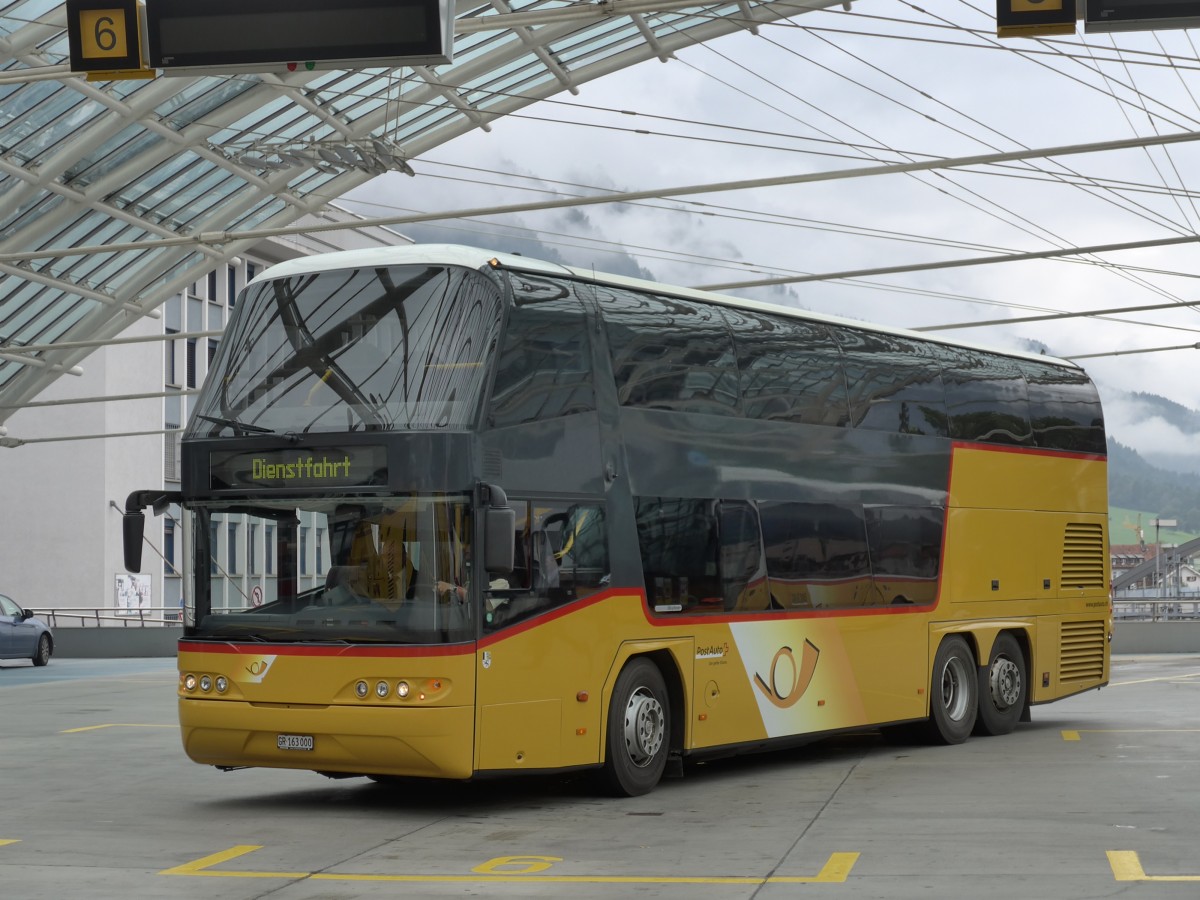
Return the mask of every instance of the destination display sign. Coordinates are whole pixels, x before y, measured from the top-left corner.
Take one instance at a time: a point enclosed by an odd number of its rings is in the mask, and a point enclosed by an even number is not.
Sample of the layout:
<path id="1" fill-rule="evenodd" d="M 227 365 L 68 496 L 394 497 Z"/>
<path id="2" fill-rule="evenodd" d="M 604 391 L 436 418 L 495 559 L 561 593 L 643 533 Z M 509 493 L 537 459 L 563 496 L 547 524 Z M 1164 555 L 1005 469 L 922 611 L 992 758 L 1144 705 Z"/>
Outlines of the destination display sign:
<path id="1" fill-rule="evenodd" d="M 256 488 L 263 489 L 290 489 L 381 486 L 388 484 L 387 447 L 372 445 L 348 447 L 296 448 L 257 450 L 211 451 L 209 461 L 209 485 L 212 490 Z"/>

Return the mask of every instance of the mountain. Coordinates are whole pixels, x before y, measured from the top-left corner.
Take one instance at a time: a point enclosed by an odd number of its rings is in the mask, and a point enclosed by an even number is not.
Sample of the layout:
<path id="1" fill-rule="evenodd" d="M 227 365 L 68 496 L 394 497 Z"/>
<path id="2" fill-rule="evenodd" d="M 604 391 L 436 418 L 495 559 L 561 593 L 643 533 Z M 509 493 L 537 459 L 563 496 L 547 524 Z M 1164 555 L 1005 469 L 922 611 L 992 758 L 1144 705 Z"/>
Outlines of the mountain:
<path id="1" fill-rule="evenodd" d="M 1200 531 L 1200 483 L 1191 475 L 1165 469 L 1152 464 L 1136 451 L 1110 437 L 1108 462 L 1109 498 L 1110 507 L 1152 511 L 1152 517 L 1177 520 L 1180 531 Z"/>

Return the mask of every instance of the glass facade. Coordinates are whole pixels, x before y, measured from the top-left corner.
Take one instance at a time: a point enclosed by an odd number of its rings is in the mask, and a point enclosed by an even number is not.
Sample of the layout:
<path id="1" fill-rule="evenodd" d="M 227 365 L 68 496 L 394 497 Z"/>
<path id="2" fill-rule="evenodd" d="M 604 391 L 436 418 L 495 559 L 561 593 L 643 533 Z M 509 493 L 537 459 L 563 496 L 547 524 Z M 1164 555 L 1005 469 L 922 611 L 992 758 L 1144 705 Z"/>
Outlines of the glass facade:
<path id="1" fill-rule="evenodd" d="M 206 247 L 154 245 L 162 238 L 291 223 L 314 205 L 314 191 L 334 199 L 385 170 L 384 164 L 334 164 L 317 153 L 318 142 L 332 139 L 370 148 L 381 139 L 407 157 L 407 147 L 434 148 L 505 114 L 626 67 L 744 28 L 745 4 L 730 3 L 650 17 L 606 16 L 557 22 L 551 27 L 485 30 L 459 35 L 453 65 L 439 67 L 435 83 L 402 68 L 295 72 L 283 87 L 254 74 L 86 83 L 76 78 L 0 83 L 0 145 L 12 166 L 0 172 L 0 240 L 23 251 L 48 250 L 36 266 L 50 278 L 35 283 L 0 275 L 0 330 L 13 345 L 87 338 L 127 312 L 152 311 L 191 283 L 201 282 L 206 300 L 225 292 L 232 252 L 223 241 Z M 51 0 L 0 0 L 0 73 L 70 63 L 63 5 Z M 9 357 L 0 360 L 0 394 L 49 383 L 57 374 Z M 543 12 L 552 23 L 558 6 L 537 1 L 503 4 L 459 4 L 458 19 L 485 19 L 501 13 Z M 754 3 L 753 18 L 762 24 L 802 14 L 805 10 Z M 89 290 L 138 298 L 128 304 L 112 304 L 79 292 L 81 284 Z M 145 245 L 108 253 L 83 253 L 79 249 L 118 241 Z M 48 164 L 64 175 L 48 182 L 42 174 Z M 303 105 L 281 95 L 281 90 L 303 93 Z M 298 147 L 310 149 L 303 155 L 282 156 Z M 400 90 L 405 103 L 392 102 Z"/>

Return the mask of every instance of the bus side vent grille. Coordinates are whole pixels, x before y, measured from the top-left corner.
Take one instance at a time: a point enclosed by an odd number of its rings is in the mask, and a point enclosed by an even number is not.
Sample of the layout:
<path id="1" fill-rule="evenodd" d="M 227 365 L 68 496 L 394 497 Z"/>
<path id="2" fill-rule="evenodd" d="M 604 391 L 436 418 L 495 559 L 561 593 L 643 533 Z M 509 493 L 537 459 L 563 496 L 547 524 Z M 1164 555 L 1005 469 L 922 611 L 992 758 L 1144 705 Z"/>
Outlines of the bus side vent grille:
<path id="1" fill-rule="evenodd" d="M 1093 621 L 1062 622 L 1060 633 L 1060 682 L 1098 681 L 1104 677 L 1105 621 Z"/>
<path id="2" fill-rule="evenodd" d="M 488 479 L 495 480 L 499 480 L 503 478 L 503 453 L 499 450 L 493 449 L 485 451 L 482 468 L 483 476 Z"/>
<path id="3" fill-rule="evenodd" d="M 1105 580 L 1105 551 L 1102 525 L 1098 523 L 1067 523 L 1064 540 L 1060 586 L 1065 589 L 1093 590 L 1104 591 L 1107 587 Z"/>

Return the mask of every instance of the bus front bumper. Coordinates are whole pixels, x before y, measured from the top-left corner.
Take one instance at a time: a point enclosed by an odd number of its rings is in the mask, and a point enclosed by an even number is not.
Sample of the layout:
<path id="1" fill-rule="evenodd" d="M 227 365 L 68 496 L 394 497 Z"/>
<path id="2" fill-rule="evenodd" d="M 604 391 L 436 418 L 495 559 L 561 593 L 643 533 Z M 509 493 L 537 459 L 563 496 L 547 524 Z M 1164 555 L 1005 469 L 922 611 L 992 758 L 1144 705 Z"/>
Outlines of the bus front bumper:
<path id="1" fill-rule="evenodd" d="M 369 775 L 383 775 L 465 779 L 473 774 L 474 712 L 473 707 L 397 708 L 367 708 L 344 706 L 313 707 L 180 698 L 179 711 L 184 751 L 195 762 L 223 767 L 271 767 Z M 288 745 L 305 749 L 282 749 Z"/>

